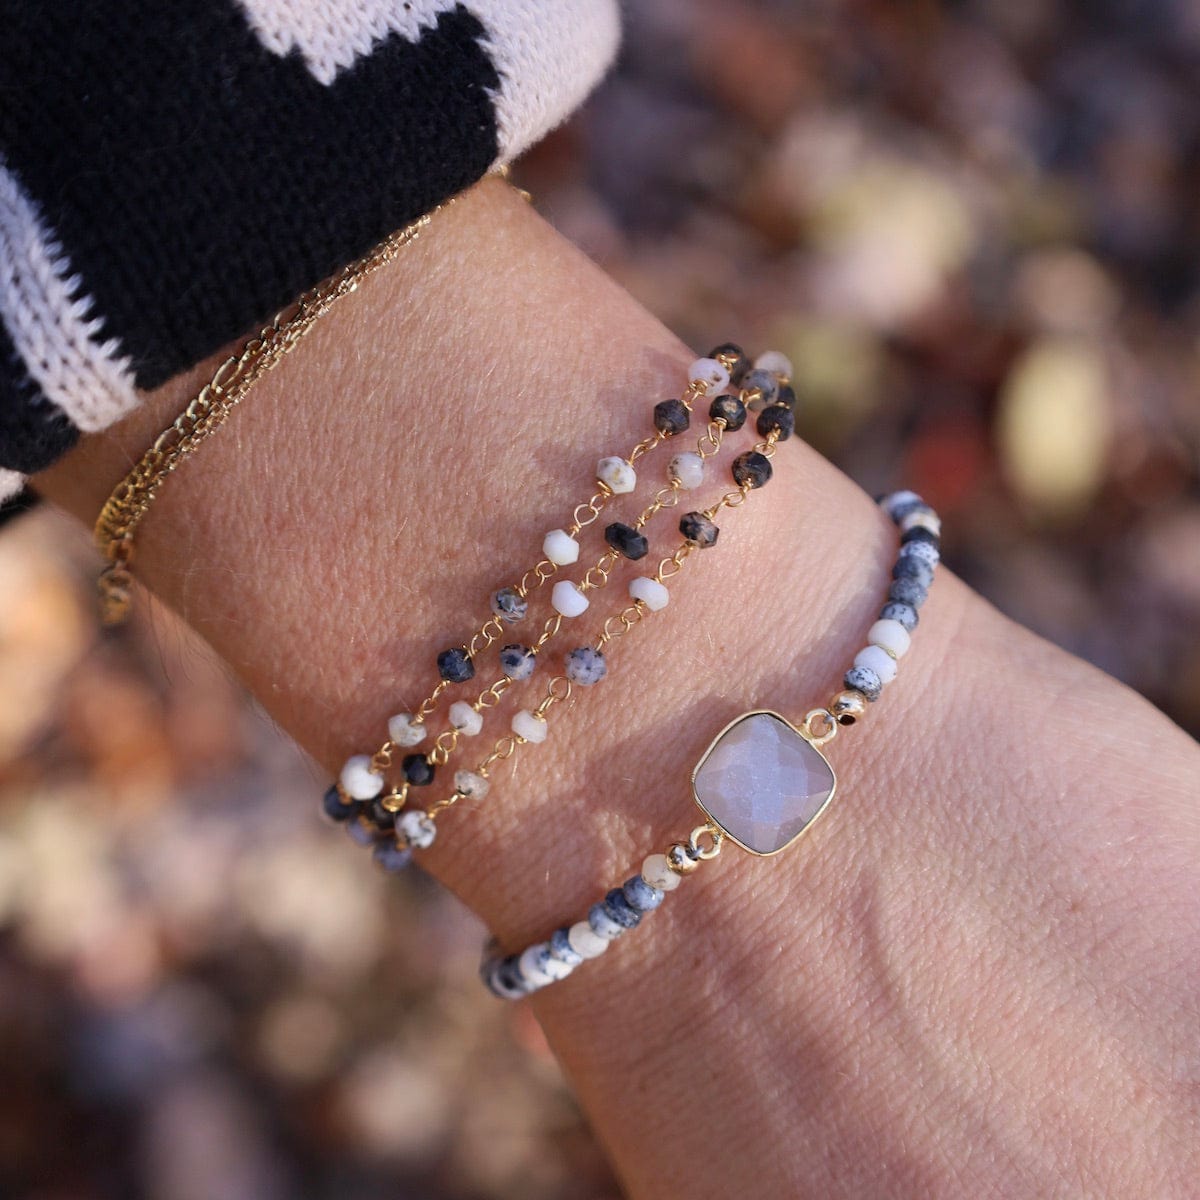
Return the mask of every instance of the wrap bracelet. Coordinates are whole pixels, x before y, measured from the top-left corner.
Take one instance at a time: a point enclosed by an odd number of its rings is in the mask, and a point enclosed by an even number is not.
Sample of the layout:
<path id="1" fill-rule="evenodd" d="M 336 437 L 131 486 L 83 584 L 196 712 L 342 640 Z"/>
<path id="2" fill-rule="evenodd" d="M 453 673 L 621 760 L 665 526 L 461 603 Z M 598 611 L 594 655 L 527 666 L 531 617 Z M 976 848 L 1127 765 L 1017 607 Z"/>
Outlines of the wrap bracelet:
<path id="1" fill-rule="evenodd" d="M 545 940 L 536 942 L 517 953 L 503 954 L 493 939 L 485 949 L 479 975 L 493 995 L 516 1001 L 570 975 L 583 961 L 603 955 L 610 943 L 640 924 L 680 882 L 703 862 L 716 857 L 727 840 L 757 857 L 774 857 L 795 843 L 827 808 L 836 790 L 836 773 L 821 749 L 845 726 L 853 725 L 897 674 L 898 662 L 907 652 L 939 560 L 940 520 L 914 492 L 902 491 L 881 498 L 880 503 L 900 531 L 901 543 L 885 605 L 843 680 L 844 687 L 824 707 L 810 710 L 798 725 L 773 710 L 754 710 L 737 716 L 717 734 L 691 773 L 692 796 L 705 818 L 685 839 L 673 842 L 664 853 L 650 854 L 637 872 L 590 907 L 584 919 L 558 928 Z"/>

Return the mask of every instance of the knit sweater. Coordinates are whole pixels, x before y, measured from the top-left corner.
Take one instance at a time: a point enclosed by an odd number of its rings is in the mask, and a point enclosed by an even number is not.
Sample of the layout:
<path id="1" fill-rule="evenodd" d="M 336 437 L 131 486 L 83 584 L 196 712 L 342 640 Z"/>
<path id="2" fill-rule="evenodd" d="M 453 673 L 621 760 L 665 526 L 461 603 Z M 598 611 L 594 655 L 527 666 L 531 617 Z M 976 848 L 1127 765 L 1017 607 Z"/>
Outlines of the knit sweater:
<path id="1" fill-rule="evenodd" d="M 562 120 L 593 86 L 613 57 L 619 33 L 614 0 L 172 0 L 0 0 L 0 500 L 20 492 L 24 476 L 50 465 L 84 433 L 103 429 L 138 405 L 140 390 L 152 389 L 248 331 L 386 236 L 509 160 Z"/>

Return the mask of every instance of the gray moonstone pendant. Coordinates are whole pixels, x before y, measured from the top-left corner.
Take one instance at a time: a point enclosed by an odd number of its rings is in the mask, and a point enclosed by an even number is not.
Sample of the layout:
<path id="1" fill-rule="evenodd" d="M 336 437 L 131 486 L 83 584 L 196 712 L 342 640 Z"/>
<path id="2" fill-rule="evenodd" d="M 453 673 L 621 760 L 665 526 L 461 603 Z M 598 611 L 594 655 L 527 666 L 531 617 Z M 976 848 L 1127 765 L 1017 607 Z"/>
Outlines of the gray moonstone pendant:
<path id="1" fill-rule="evenodd" d="M 691 774 L 694 796 L 701 809 L 737 844 L 756 855 L 774 855 L 788 846 L 807 829 L 832 798 L 836 783 L 833 769 L 819 749 L 786 719 L 773 711 L 755 711 L 738 716 L 715 739 Z"/>

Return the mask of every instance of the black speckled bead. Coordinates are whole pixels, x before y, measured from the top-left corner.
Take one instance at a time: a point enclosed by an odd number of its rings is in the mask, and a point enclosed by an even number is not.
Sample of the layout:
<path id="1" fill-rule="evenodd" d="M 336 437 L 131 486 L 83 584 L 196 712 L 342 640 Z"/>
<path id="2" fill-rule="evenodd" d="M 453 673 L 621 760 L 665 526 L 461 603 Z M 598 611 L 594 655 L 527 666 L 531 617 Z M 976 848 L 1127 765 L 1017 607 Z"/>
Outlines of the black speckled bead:
<path id="1" fill-rule="evenodd" d="M 401 771 L 407 782 L 413 786 L 427 786 L 433 782 L 435 771 L 434 767 L 424 754 L 410 754 L 403 758 L 401 764 Z"/>
<path id="2" fill-rule="evenodd" d="M 573 967 L 580 965 L 585 959 L 570 945 L 569 936 L 569 929 L 564 927 L 554 931 L 549 940 L 550 951 L 552 956 Z"/>
<path id="3" fill-rule="evenodd" d="M 437 657 L 437 665 L 439 673 L 442 679 L 452 683 L 463 683 L 473 678 L 475 671 L 473 662 L 465 648 L 456 647 L 442 651 Z"/>
<path id="4" fill-rule="evenodd" d="M 636 561 L 644 557 L 648 551 L 648 539 L 636 529 L 621 522 L 614 522 L 605 527 L 604 536 L 607 544 L 626 558 Z"/>
<path id="5" fill-rule="evenodd" d="M 732 472 L 735 482 L 740 486 L 747 484 L 753 489 L 761 488 L 772 478 L 772 467 L 767 457 L 757 451 L 748 451 L 735 458 L 732 464 Z"/>
<path id="6" fill-rule="evenodd" d="M 791 384 L 781 383 L 777 391 L 775 403 L 785 405 L 794 411 L 796 404 L 796 394 Z"/>
<path id="7" fill-rule="evenodd" d="M 843 682 L 846 688 L 860 691 L 869 702 L 877 701 L 882 692 L 882 681 L 877 673 L 865 667 L 853 667 L 845 674 Z"/>
<path id="8" fill-rule="evenodd" d="M 721 357 L 732 358 L 733 362 L 729 369 L 731 382 L 735 385 L 740 385 L 742 379 L 751 367 L 751 361 L 739 345 L 732 343 L 724 343 L 710 350 L 706 357 L 715 359 Z"/>
<path id="9" fill-rule="evenodd" d="M 926 542 L 940 549 L 940 537 L 932 531 L 922 526 L 915 526 L 901 535 L 901 545 L 907 545 L 917 542 Z"/>
<path id="10" fill-rule="evenodd" d="M 933 582 L 934 574 L 934 567 L 927 562 L 910 555 L 901 555 L 893 566 L 892 573 L 893 579 L 912 579 L 924 588 L 928 589 Z"/>
<path id="11" fill-rule="evenodd" d="M 761 437 L 765 437 L 773 431 L 778 431 L 778 441 L 785 441 L 793 434 L 795 425 L 794 411 L 786 405 L 775 403 L 763 409 L 758 415 L 756 425 L 757 431 Z"/>
<path id="12" fill-rule="evenodd" d="M 349 820 L 360 812 L 360 804 L 353 800 L 344 800 L 337 786 L 333 785 L 325 793 L 322 800 L 322 808 L 324 815 L 333 821 L 341 823 Z"/>
<path id="13" fill-rule="evenodd" d="M 606 915 L 614 922 L 626 930 L 634 928 L 640 923 L 641 915 L 627 900 L 621 888 L 615 888 L 608 892 L 603 902 L 603 909 Z"/>
<path id="14" fill-rule="evenodd" d="M 654 409 L 653 419 L 656 429 L 668 436 L 673 436 L 687 430 L 690 424 L 690 412 L 680 399 L 667 399 L 657 404 Z"/>
<path id="15" fill-rule="evenodd" d="M 515 623 L 521 620 L 528 614 L 528 602 L 514 587 L 506 587 L 498 590 L 492 597 L 491 606 L 492 612 L 506 623 Z"/>
<path id="16" fill-rule="evenodd" d="M 688 542 L 701 548 L 707 548 L 716 544 L 720 531 L 713 521 L 702 513 L 694 511 L 684 514 L 679 523 L 679 531 Z"/>
<path id="17" fill-rule="evenodd" d="M 648 912 L 658 907 L 664 896 L 663 892 L 649 884 L 639 874 L 630 877 L 623 885 L 622 892 L 624 898 L 632 908 L 640 913 Z"/>
<path id="18" fill-rule="evenodd" d="M 722 395 L 715 398 L 710 405 L 709 413 L 710 421 L 723 420 L 728 431 L 735 432 L 741 429 L 747 418 L 747 411 L 745 405 L 738 397 L 731 395 Z"/>
<path id="19" fill-rule="evenodd" d="M 915 609 L 919 609 L 924 603 L 927 598 L 927 589 L 915 580 L 908 578 L 894 579 L 888 591 L 888 599 L 894 601 L 911 606 Z"/>
<path id="20" fill-rule="evenodd" d="M 532 676 L 537 664 L 536 656 L 530 647 L 520 644 L 514 643 L 503 646 L 499 652 L 499 659 L 502 671 L 508 678 L 517 681 L 522 681 Z"/>
<path id="21" fill-rule="evenodd" d="M 919 615 L 915 607 L 908 604 L 897 602 L 889 602 L 883 606 L 879 614 L 881 620 L 894 620 L 901 624 L 907 632 L 912 633 L 919 622 Z"/>
<path id="22" fill-rule="evenodd" d="M 758 391 L 758 395 L 750 400 L 748 404 L 749 409 L 756 412 L 775 402 L 779 387 L 778 377 L 771 372 L 763 369 L 755 369 L 747 373 L 741 384 L 743 391 Z"/>

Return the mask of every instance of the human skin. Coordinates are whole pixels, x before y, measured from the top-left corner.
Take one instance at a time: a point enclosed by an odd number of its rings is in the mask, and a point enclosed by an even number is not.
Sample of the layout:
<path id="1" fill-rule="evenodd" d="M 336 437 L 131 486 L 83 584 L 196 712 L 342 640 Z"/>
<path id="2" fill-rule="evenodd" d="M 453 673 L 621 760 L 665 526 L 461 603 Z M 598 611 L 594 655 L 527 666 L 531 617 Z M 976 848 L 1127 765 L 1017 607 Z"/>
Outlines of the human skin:
<path id="1" fill-rule="evenodd" d="M 631 1197 L 1196 1197 L 1200 1162 L 1200 747 L 1135 693 L 1010 622 L 942 569 L 897 679 L 864 720 L 826 748 L 840 779 L 831 808 L 793 849 L 766 861 L 728 846 L 605 955 L 531 1001 Z M 489 179 L 438 215 L 416 244 L 332 311 L 164 488 L 139 536 L 136 574 L 203 634 L 283 727 L 328 769 L 382 741 L 387 716 L 418 703 L 435 679 L 434 655 L 478 625 L 489 593 L 536 561 L 542 535 L 591 492 L 595 459 L 627 450 L 647 432 L 650 405 L 678 391 L 692 354 L 502 183 Z M 568 920 L 702 819 L 690 798 L 689 771 L 717 731 L 737 713 L 766 706 L 798 718 L 831 696 L 882 603 L 896 534 L 866 494 L 796 438 L 779 447 L 773 482 L 723 519 L 718 547 L 691 557 L 668 606 L 614 645 L 607 680 L 551 714 L 550 739 L 499 768 L 490 797 L 447 813 L 423 862 L 516 950 Z M 117 428 L 87 438 L 35 486 L 90 524 L 112 485 L 211 373 L 217 358 L 161 388 Z M 562 649 L 589 641 L 625 586 L 618 577 L 559 639 Z M 493 719 L 458 765 L 469 766 L 507 727 Z M 652 546 L 674 546 L 674 518 L 664 515 Z M 657 450 L 643 469 L 660 479 L 669 451 Z"/>

